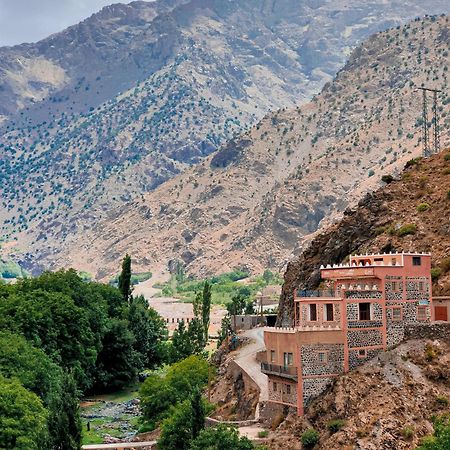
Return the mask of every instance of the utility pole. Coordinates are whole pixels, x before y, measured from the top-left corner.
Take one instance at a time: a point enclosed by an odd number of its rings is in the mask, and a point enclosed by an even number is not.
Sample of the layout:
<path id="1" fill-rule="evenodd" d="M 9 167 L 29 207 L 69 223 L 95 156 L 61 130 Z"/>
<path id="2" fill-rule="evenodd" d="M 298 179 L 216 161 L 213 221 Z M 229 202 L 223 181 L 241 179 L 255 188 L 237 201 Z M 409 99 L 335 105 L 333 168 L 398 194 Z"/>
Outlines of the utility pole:
<path id="1" fill-rule="evenodd" d="M 439 121 L 437 103 L 437 95 L 441 90 L 423 87 L 420 87 L 417 89 L 422 90 L 423 99 L 422 97 L 422 116 L 423 124 L 422 129 L 423 151 L 423 156 L 427 157 L 431 155 L 431 153 L 438 153 L 440 150 L 440 138 Z M 433 152 L 431 152 L 429 139 L 428 120 L 428 107 L 427 92 L 433 92 Z"/>

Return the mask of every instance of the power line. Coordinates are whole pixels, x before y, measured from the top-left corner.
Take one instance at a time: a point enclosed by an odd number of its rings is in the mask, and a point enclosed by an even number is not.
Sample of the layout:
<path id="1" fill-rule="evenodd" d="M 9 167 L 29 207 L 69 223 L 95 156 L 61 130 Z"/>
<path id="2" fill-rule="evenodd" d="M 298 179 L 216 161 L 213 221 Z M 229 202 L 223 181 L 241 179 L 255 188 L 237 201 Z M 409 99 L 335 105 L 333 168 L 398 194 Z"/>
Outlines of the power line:
<path id="1" fill-rule="evenodd" d="M 422 127 L 423 155 L 423 156 L 427 157 L 431 155 L 430 143 L 429 141 L 428 118 L 428 105 L 427 92 L 433 92 L 433 153 L 438 153 L 440 150 L 440 137 L 439 120 L 437 104 L 437 94 L 442 91 L 440 90 L 424 87 L 420 87 L 417 89 L 422 90 L 423 95 L 422 102 L 422 118 L 423 122 Z"/>

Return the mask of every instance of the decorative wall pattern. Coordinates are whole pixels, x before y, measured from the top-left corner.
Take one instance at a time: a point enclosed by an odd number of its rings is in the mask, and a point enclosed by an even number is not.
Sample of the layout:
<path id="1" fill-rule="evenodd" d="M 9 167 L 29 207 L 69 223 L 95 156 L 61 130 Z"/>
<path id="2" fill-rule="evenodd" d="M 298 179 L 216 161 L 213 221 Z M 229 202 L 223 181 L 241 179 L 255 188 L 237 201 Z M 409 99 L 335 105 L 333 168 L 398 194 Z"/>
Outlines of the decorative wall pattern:
<path id="1" fill-rule="evenodd" d="M 382 333 L 381 330 L 349 330 L 347 334 L 349 348 L 360 347 L 374 346 L 379 345 L 383 345 Z"/>

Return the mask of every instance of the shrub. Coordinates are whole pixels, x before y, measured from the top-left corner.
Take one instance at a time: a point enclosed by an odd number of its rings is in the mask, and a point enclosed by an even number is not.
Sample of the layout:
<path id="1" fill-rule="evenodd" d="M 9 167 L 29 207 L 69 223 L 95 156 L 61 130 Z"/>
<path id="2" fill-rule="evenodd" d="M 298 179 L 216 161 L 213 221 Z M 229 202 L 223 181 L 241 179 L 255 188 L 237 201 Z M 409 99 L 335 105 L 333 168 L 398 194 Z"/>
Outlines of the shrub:
<path id="1" fill-rule="evenodd" d="M 447 168 L 443 170 L 443 174 L 445 175 L 449 175 L 450 173 L 450 168 Z"/>
<path id="2" fill-rule="evenodd" d="M 449 153 L 445 155 L 444 158 L 445 161 L 450 161 L 450 153 Z"/>
<path id="3" fill-rule="evenodd" d="M 415 224 L 406 224 L 404 225 L 398 229 L 396 234 L 400 237 L 404 237 L 403 236 L 415 234 L 417 230 L 417 228 Z"/>
<path id="4" fill-rule="evenodd" d="M 370 169 L 372 170 L 369 170 L 368 175 L 368 177 L 370 177 L 374 175 L 375 174 L 374 170 Z"/>
<path id="5" fill-rule="evenodd" d="M 405 164 L 405 168 L 408 168 L 418 164 L 422 159 L 422 157 L 416 157 L 418 158 L 414 158 L 406 162 L 408 163 Z"/>
<path id="6" fill-rule="evenodd" d="M 427 211 L 430 207 L 431 206 L 427 203 L 420 203 L 416 208 L 418 212 L 423 212 Z"/>
<path id="7" fill-rule="evenodd" d="M 413 437 L 415 430 L 413 426 L 408 425 L 404 427 L 401 432 L 402 436 L 406 439 L 410 439 Z"/>
<path id="8" fill-rule="evenodd" d="M 447 193 L 447 198 L 450 199 L 450 190 L 448 190 Z"/>
<path id="9" fill-rule="evenodd" d="M 444 395 L 438 395 L 436 398 L 436 403 L 437 401 L 438 405 L 443 406 L 445 407 L 449 405 L 449 398 Z"/>
<path id="10" fill-rule="evenodd" d="M 383 175 L 381 179 L 384 183 L 388 184 L 392 182 L 394 179 L 392 175 L 388 174 L 389 175 Z"/>
<path id="11" fill-rule="evenodd" d="M 345 426 L 345 420 L 339 419 L 335 419 L 328 422 L 327 425 L 328 430 L 332 433 L 335 433 Z"/>
<path id="12" fill-rule="evenodd" d="M 320 436 L 318 432 L 318 431 L 313 428 L 309 428 L 304 432 L 303 433 L 301 437 L 301 441 L 304 447 L 308 448 L 312 448 L 313 447 L 319 442 Z"/>
<path id="13" fill-rule="evenodd" d="M 432 280 L 436 280 L 440 277 L 442 273 L 442 269 L 440 268 L 432 268 L 431 271 L 431 276 Z"/>
<path id="14" fill-rule="evenodd" d="M 425 358 L 428 362 L 432 362 L 437 356 L 437 354 L 435 350 L 431 344 L 427 344 L 425 348 Z"/>
<path id="15" fill-rule="evenodd" d="M 258 438 L 266 438 L 268 435 L 269 434 L 267 430 L 263 430 L 258 432 Z"/>

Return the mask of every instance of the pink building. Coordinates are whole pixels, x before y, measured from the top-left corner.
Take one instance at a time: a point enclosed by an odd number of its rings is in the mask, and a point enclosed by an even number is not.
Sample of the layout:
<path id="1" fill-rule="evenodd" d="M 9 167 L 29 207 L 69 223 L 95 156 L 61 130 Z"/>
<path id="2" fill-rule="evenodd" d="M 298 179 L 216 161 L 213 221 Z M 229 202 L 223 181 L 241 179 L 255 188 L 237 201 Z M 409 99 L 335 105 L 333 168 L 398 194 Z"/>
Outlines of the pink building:
<path id="1" fill-rule="evenodd" d="M 420 322 L 430 322 L 433 318 L 433 310 L 431 306 L 431 258 L 430 254 L 400 253 L 351 256 L 348 264 L 321 267 L 321 278 L 328 281 L 329 290 L 315 291 L 298 290 L 294 294 L 293 328 L 275 328 L 264 333 L 267 353 L 267 362 L 262 363 L 262 371 L 269 376 L 269 401 L 297 408 L 298 414 L 302 415 L 306 406 L 341 374 L 355 368 L 380 352 L 402 342 L 405 325 Z"/>

